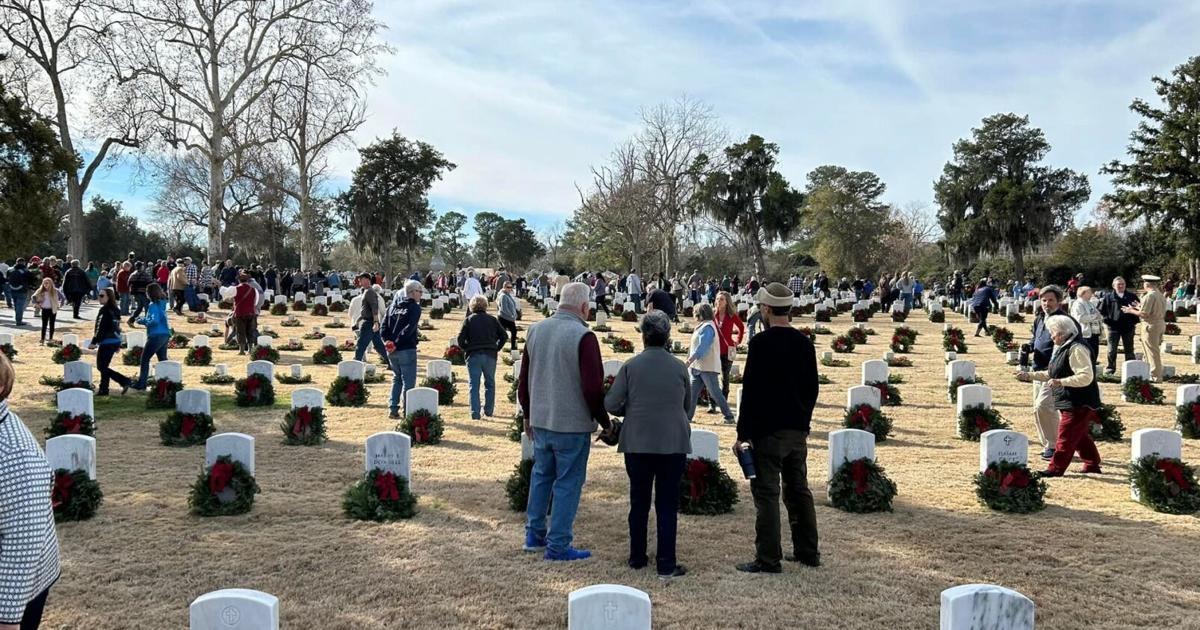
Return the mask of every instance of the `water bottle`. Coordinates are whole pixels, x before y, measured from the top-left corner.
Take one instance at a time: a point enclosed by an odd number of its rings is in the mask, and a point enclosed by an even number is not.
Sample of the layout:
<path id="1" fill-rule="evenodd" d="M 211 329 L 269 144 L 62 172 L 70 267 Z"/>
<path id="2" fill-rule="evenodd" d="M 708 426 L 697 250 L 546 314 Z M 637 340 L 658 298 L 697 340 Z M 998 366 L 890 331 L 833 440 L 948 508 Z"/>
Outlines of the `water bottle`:
<path id="1" fill-rule="evenodd" d="M 751 480 L 756 479 L 756 471 L 753 458 L 752 447 L 749 443 L 740 443 L 740 449 L 735 446 L 734 452 L 738 462 L 746 479 Z"/>

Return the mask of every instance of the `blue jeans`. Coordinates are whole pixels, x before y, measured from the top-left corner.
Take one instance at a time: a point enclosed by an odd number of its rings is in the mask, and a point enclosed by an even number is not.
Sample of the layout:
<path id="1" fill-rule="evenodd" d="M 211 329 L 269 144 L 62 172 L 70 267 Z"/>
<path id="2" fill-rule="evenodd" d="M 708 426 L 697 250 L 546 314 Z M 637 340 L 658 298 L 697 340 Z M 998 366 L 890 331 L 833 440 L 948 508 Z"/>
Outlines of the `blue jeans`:
<path id="1" fill-rule="evenodd" d="M 120 314 L 123 316 L 127 316 L 131 313 L 129 309 L 131 297 L 129 293 L 122 293 L 119 297 L 119 304 Z"/>
<path id="2" fill-rule="evenodd" d="M 16 292 L 12 292 L 12 300 L 14 312 L 15 325 L 19 326 L 23 325 L 24 314 L 26 309 L 28 296 L 25 291 L 18 291 Z"/>
<path id="3" fill-rule="evenodd" d="M 495 400 L 495 374 L 497 362 L 497 357 L 482 352 L 478 352 L 468 356 L 466 360 L 469 375 L 470 387 L 470 406 L 472 419 L 480 419 L 480 401 L 479 388 L 481 377 L 484 382 L 486 391 L 486 402 L 483 409 L 485 416 L 493 416 Z"/>
<path id="4" fill-rule="evenodd" d="M 573 541 L 573 522 L 577 512 L 590 451 L 591 433 L 567 433 L 534 428 L 534 462 L 531 476 L 527 510 L 527 533 L 546 541 L 547 553 L 564 554 Z M 553 496 L 552 511 L 549 516 L 549 530 L 547 530 L 547 511 L 551 506 L 551 496 Z"/>
<path id="5" fill-rule="evenodd" d="M 416 387 L 417 361 L 417 349 L 408 349 L 406 350 L 398 350 L 386 356 L 393 372 L 393 378 L 390 402 L 390 411 L 399 412 L 401 398 L 405 390 Z"/>
<path id="6" fill-rule="evenodd" d="M 758 326 L 761 324 L 761 312 L 756 312 L 749 316 L 747 323 L 748 330 L 747 343 L 756 334 Z"/>
<path id="7" fill-rule="evenodd" d="M 724 419 L 731 421 L 734 417 L 722 392 L 719 384 L 718 373 L 714 372 L 704 372 L 691 369 L 692 381 L 692 387 L 694 399 L 698 401 L 699 399 L 701 388 L 706 389 L 711 400 L 715 402 L 722 412 Z"/>
<path id="8" fill-rule="evenodd" d="M 369 322 L 363 322 L 359 331 L 354 358 L 359 361 L 363 361 L 367 350 L 369 346 L 373 345 L 375 349 L 385 361 L 390 363 L 383 341 L 379 332 L 372 331 L 373 325 Z"/>
<path id="9" fill-rule="evenodd" d="M 641 294 L 631 294 L 628 299 L 634 304 L 634 308 L 635 312 L 640 314 L 642 311 L 642 306 L 641 304 L 642 298 Z"/>
<path id="10" fill-rule="evenodd" d="M 149 372 L 149 365 L 152 356 L 157 356 L 159 361 L 164 361 L 168 359 L 167 346 L 169 339 L 169 335 L 157 335 L 148 337 L 141 357 L 139 378 L 134 388 L 140 390 L 146 388 Z"/>
<path id="11" fill-rule="evenodd" d="M 901 293 L 901 297 L 903 301 L 905 308 L 905 312 L 911 311 L 913 306 L 913 293 Z"/>

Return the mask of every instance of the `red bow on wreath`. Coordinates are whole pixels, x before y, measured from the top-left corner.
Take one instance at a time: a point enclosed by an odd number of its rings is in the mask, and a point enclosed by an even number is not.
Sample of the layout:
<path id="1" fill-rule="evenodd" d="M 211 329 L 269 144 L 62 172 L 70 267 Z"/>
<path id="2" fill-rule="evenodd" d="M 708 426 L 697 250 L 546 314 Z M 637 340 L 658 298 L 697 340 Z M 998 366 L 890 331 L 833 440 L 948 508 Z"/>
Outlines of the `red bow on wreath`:
<path id="1" fill-rule="evenodd" d="M 1150 383 L 1143 383 L 1140 387 L 1140 393 L 1143 399 L 1148 401 L 1153 399 L 1153 392 Z"/>
<path id="2" fill-rule="evenodd" d="M 689 481 L 689 490 L 690 498 L 693 502 L 697 500 L 707 493 L 707 484 L 705 480 L 709 470 L 708 464 L 699 458 L 694 458 L 689 461 L 687 469 L 687 473 Z"/>
<path id="3" fill-rule="evenodd" d="M 400 497 L 395 475 L 391 472 L 382 472 L 376 476 L 374 483 L 379 500 L 384 501 L 397 501 Z"/>
<path id="4" fill-rule="evenodd" d="M 156 384 L 156 397 L 160 400 L 164 400 L 167 396 L 167 392 L 170 382 L 165 379 L 159 379 Z"/>
<path id="5" fill-rule="evenodd" d="M 872 423 L 872 416 L 873 408 L 867 405 L 863 405 L 859 407 L 854 416 L 858 423 L 869 429 Z"/>
<path id="6" fill-rule="evenodd" d="M 1026 488 L 1031 480 L 1025 470 L 1017 468 L 1013 470 L 1004 476 L 999 487 L 1001 495 L 1007 496 L 1013 488 Z"/>
<path id="7" fill-rule="evenodd" d="M 209 476 L 209 488 L 211 493 L 215 495 L 225 490 L 232 478 L 233 472 L 233 467 L 232 463 L 225 461 L 218 461 L 212 466 Z"/>
<path id="8" fill-rule="evenodd" d="M 52 493 L 52 507 L 57 508 L 70 499 L 70 493 L 74 483 L 74 477 L 68 473 L 56 473 Z"/>
<path id="9" fill-rule="evenodd" d="M 359 389 L 359 382 L 351 380 L 346 383 L 345 392 L 348 397 L 353 398 L 357 396 Z"/>
<path id="10" fill-rule="evenodd" d="M 1190 490 L 1190 484 L 1184 476 L 1182 467 L 1174 461 L 1166 460 L 1159 460 L 1156 465 L 1156 468 L 1161 471 L 1170 483 L 1178 487 L 1179 491 L 1186 491 Z M 1178 492 L 1173 493 L 1178 495 Z"/>
<path id="11" fill-rule="evenodd" d="M 182 437 L 187 438 L 191 436 L 196 427 L 196 422 L 194 417 L 190 415 L 184 415 L 181 419 L 180 433 Z"/>
<path id="12" fill-rule="evenodd" d="M 251 398 L 256 398 L 260 387 L 257 375 L 253 375 L 246 380 L 246 385 L 245 387 L 247 396 Z"/>
<path id="13" fill-rule="evenodd" d="M 851 465 L 850 472 L 851 477 L 855 484 L 854 490 L 856 495 L 861 495 L 865 493 L 867 489 L 867 482 L 869 471 L 865 460 L 855 460 Z"/>
<path id="14" fill-rule="evenodd" d="M 988 431 L 991 427 L 991 423 L 985 416 L 981 415 L 975 415 L 975 424 L 979 432 L 982 433 Z"/>
<path id="15" fill-rule="evenodd" d="M 295 410 L 295 420 L 292 427 L 292 434 L 298 437 L 307 432 L 312 422 L 312 415 L 311 410 L 307 407 L 300 407 Z"/>
<path id="16" fill-rule="evenodd" d="M 67 433 L 72 434 L 80 433 L 82 429 L 84 418 L 82 415 L 75 415 L 73 416 L 69 416 L 63 419 L 62 424 L 63 428 Z"/>
<path id="17" fill-rule="evenodd" d="M 426 416 L 418 416 L 413 419 L 413 438 L 419 443 L 424 443 L 429 439 L 430 435 L 429 426 L 430 418 Z"/>
<path id="18" fill-rule="evenodd" d="M 888 400 L 889 394 L 887 385 L 882 383 L 877 383 L 876 386 L 879 391 L 880 391 L 881 401 L 886 403 Z"/>
<path id="19" fill-rule="evenodd" d="M 1192 415 L 1193 423 L 1196 427 L 1200 427 L 1200 403 L 1192 403 Z"/>

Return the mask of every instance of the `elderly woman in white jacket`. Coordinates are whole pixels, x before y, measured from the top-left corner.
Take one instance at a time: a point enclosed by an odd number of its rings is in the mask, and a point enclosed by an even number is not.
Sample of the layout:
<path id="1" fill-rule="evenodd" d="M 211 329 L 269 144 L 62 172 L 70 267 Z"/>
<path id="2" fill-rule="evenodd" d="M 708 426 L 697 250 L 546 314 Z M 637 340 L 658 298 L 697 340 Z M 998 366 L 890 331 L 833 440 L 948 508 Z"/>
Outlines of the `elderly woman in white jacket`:
<path id="1" fill-rule="evenodd" d="M 1094 363 L 1098 357 L 1099 337 L 1102 332 L 1102 316 L 1095 304 L 1092 302 L 1093 290 L 1087 286 L 1082 286 L 1077 289 L 1076 299 L 1072 301 L 1070 308 L 1070 314 L 1078 322 L 1081 329 L 1079 335 L 1082 341 L 1090 348 Z"/>

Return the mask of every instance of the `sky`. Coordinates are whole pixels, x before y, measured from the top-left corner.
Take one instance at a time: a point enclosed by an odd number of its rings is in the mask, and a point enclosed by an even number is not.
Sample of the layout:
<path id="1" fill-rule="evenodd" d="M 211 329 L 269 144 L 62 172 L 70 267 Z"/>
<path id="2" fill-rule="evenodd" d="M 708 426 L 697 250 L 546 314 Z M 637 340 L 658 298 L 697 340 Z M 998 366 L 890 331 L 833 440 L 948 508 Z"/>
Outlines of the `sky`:
<path id="1" fill-rule="evenodd" d="M 1111 184 L 1098 170 L 1107 161 L 1124 156 L 1129 133 L 1138 120 L 1127 108 L 1134 97 L 1153 98 L 1150 76 L 1164 75 L 1200 51 L 1200 1 L 1008 0 L 1004 2 L 847 0 L 823 2 L 787 1 L 524 0 L 504 3 L 467 0 L 376 0 L 376 11 L 394 53 L 381 60 L 385 72 L 368 95 L 368 119 L 352 139 L 359 147 L 394 131 L 432 144 L 459 166 L 433 187 L 430 198 L 437 211 L 493 211 L 510 218 L 524 217 L 538 231 L 569 217 L 579 201 L 575 185 L 587 186 L 590 166 L 604 162 L 614 147 L 637 132 L 640 108 L 686 96 L 709 103 L 735 140 L 754 132 L 781 146 L 779 169 L 799 189 L 811 169 L 827 163 L 876 172 L 888 186 L 885 202 L 932 205 L 932 184 L 952 154 L 952 146 L 986 116 L 1004 111 L 1027 115 L 1054 146 L 1047 163 L 1087 174 L 1094 194 L 1079 222 Z M 138 182 L 130 164 L 122 163 L 101 174 L 90 193 L 116 198 L 140 215 L 151 206 L 154 189 Z M 333 156 L 334 187 L 345 187 L 358 159 L 349 146 Z"/>

